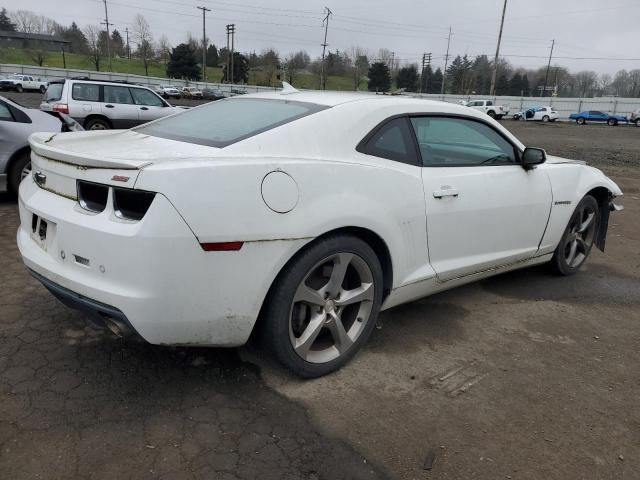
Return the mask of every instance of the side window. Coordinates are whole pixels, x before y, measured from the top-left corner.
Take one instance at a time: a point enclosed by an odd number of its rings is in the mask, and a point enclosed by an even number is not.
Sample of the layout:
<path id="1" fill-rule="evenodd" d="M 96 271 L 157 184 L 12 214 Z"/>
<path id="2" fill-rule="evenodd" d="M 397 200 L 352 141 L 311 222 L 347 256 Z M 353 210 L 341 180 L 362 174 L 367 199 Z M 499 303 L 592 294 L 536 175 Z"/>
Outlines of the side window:
<path id="1" fill-rule="evenodd" d="M 424 167 L 445 166 L 467 166 L 517 164 L 517 158 L 513 145 L 489 126 L 477 121 L 459 118 L 437 117 L 413 117 L 411 122 L 417 138 L 422 158 L 422 163 Z"/>
<path id="2" fill-rule="evenodd" d="M 0 102 L 0 121 L 14 121 L 14 119 L 9 108 L 4 102 Z"/>
<path id="3" fill-rule="evenodd" d="M 486 106 L 493 106 L 493 102 L 491 101 L 487 101 L 486 104 Z"/>
<path id="4" fill-rule="evenodd" d="M 474 101 L 469 103 L 468 102 L 468 106 L 472 107 L 481 106 L 481 102 Z"/>
<path id="5" fill-rule="evenodd" d="M 134 103 L 128 87 L 121 86 L 117 86 L 105 85 L 104 88 L 104 103 L 128 104 L 132 104 Z"/>
<path id="6" fill-rule="evenodd" d="M 156 106 L 160 107 L 164 106 L 164 102 L 155 94 L 148 90 L 140 88 L 130 88 L 131 94 L 136 105 L 152 106 Z"/>
<path id="7" fill-rule="evenodd" d="M 413 141 L 406 117 L 398 117 L 386 123 L 369 137 L 365 143 L 358 146 L 357 150 L 362 153 L 392 160 L 413 165 L 418 165 L 418 162 Z"/>
<path id="8" fill-rule="evenodd" d="M 72 87 L 72 98 L 75 100 L 86 101 L 99 102 L 99 93 L 100 87 L 98 84 L 94 84 L 74 83 Z"/>

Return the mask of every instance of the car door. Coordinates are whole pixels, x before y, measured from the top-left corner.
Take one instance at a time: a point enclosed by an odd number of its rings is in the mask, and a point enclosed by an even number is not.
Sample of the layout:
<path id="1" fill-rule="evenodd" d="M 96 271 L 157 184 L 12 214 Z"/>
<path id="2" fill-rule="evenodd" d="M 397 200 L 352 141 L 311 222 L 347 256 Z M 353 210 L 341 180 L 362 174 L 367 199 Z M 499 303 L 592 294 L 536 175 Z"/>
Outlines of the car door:
<path id="1" fill-rule="evenodd" d="M 86 117 L 93 113 L 98 113 L 101 111 L 100 96 L 100 85 L 92 83 L 73 83 L 71 89 L 71 100 L 73 101 L 68 102 L 69 108 L 69 115 L 73 118 L 82 123 Z"/>
<path id="2" fill-rule="evenodd" d="M 422 174 L 426 206 L 429 259 L 441 282 L 520 261 L 535 256 L 546 227 L 552 200 L 550 182 L 543 169 L 525 170 L 519 163 L 520 151 L 493 126 L 479 120 L 463 117 L 429 116 L 414 116 L 410 120 L 422 158 L 423 170 Z"/>
<path id="3" fill-rule="evenodd" d="M 127 86 L 103 85 L 103 101 L 101 105 L 102 113 L 110 119 L 114 129 L 123 129 L 130 128 L 138 124 L 138 108 L 134 102 L 131 94 Z"/>
<path id="4" fill-rule="evenodd" d="M 145 123 L 171 114 L 173 111 L 169 104 L 152 91 L 144 88 L 140 88 L 130 87 L 130 91 L 137 109 L 138 119 L 138 123 Z"/>

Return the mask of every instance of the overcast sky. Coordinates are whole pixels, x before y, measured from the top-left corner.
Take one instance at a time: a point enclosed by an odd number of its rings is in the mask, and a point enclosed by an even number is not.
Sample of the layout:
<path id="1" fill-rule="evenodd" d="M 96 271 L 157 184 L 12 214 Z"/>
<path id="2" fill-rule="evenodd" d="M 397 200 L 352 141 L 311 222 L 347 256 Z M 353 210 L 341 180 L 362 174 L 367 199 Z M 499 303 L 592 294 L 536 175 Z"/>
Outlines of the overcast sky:
<path id="1" fill-rule="evenodd" d="M 218 46 L 226 44 L 225 25 L 233 22 L 236 26 L 236 50 L 260 52 L 263 48 L 272 47 L 284 54 L 303 48 L 314 58 L 321 54 L 323 34 L 322 19 L 325 4 L 334 12 L 329 24 L 328 48 L 344 50 L 356 45 L 367 48 L 373 55 L 380 47 L 392 50 L 401 63 L 418 62 L 424 52 L 433 52 L 433 66 L 443 65 L 449 26 L 452 25 L 451 54 L 494 55 L 503 0 L 322 0 L 271 0 L 263 2 L 247 0 L 107 0 L 110 20 L 120 32 L 133 27 L 133 17 L 138 13 L 143 14 L 149 23 L 156 39 L 165 33 L 174 46 L 185 40 L 189 33 L 201 39 L 202 33 L 202 14 L 195 7 L 200 4 L 212 9 L 207 15 L 207 36 Z M 619 69 L 640 68 L 640 53 L 638 38 L 640 30 L 640 0 L 508 0 L 501 54 L 516 66 L 534 67 L 545 65 L 552 39 L 556 40 L 553 63 L 566 66 L 573 71 L 588 69 L 614 74 Z M 74 19 L 81 27 L 104 20 L 103 0 L 4 0 L 4 6 L 9 10 L 28 9 L 53 18 L 61 24 L 70 24 Z M 583 57 L 599 57 L 603 60 L 587 59 Z"/>

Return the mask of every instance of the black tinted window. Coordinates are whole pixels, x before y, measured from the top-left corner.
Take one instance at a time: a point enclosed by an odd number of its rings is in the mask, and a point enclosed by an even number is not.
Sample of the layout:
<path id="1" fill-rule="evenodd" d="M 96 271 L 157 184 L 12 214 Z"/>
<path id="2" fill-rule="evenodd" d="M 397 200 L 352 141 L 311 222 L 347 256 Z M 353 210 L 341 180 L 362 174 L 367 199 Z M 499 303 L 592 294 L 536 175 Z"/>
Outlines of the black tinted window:
<path id="1" fill-rule="evenodd" d="M 315 104 L 292 101 L 251 98 L 244 99 L 237 98 L 214 102 L 136 128 L 141 133 L 164 138 L 198 144 L 219 147 L 223 147 L 301 118 L 325 108 Z"/>
<path id="2" fill-rule="evenodd" d="M 72 91 L 72 97 L 74 100 L 87 101 L 92 101 L 96 102 L 99 101 L 99 92 L 100 86 L 96 84 L 91 84 L 77 83 L 73 84 Z"/>
<path id="3" fill-rule="evenodd" d="M 411 120 L 418 142 L 424 166 L 466 166 L 489 165 L 512 164 L 517 162 L 514 146 L 491 127 L 477 121 L 458 118 L 434 117 L 416 117 Z"/>
<path id="4" fill-rule="evenodd" d="M 388 122 L 378 129 L 366 140 L 365 144 L 358 147 L 358 151 L 362 153 L 410 164 L 414 165 L 418 164 L 414 145 L 408 125 L 406 117 L 399 117 Z"/>

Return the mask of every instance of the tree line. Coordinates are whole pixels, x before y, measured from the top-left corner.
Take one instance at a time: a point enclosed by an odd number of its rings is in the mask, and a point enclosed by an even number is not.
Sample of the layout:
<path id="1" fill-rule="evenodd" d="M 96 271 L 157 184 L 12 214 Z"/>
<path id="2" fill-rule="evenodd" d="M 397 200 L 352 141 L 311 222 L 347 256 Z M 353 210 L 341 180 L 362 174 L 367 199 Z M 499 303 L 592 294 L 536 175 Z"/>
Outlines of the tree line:
<path id="1" fill-rule="evenodd" d="M 250 71 L 256 72 L 256 84 L 274 86 L 284 79 L 295 86 L 301 74 L 316 75 L 319 87 L 325 83 L 328 76 L 348 78 L 353 89 L 387 92 L 396 87 L 411 92 L 440 93 L 444 82 L 444 93 L 466 95 L 489 95 L 494 63 L 485 54 L 470 58 L 466 55 L 453 57 L 445 70 L 428 65 L 422 70 L 416 63 L 400 65 L 394 64 L 392 52 L 387 49 L 371 50 L 358 46 L 345 50 L 337 49 L 326 53 L 324 65 L 321 57 L 313 58 L 303 49 L 284 55 L 272 48 L 266 48 L 259 52 L 233 52 L 233 62 L 227 48 L 214 45 L 206 39 L 205 63 L 207 67 L 222 67 L 222 77 L 208 79 L 214 81 L 248 83 Z M 0 12 L 0 30 L 54 35 L 69 41 L 68 52 L 85 55 L 96 71 L 104 70 L 107 59 L 107 42 L 112 57 L 141 59 L 148 76 L 149 65 L 153 62 L 164 66 L 168 77 L 198 80 L 202 79 L 202 41 L 189 34 L 184 42 L 173 48 L 165 34 L 155 38 L 146 19 L 140 14 L 134 16 L 128 45 L 121 31 L 114 29 L 109 35 L 100 25 L 87 25 L 82 29 L 73 21 L 70 26 L 63 26 L 52 19 L 26 10 L 7 11 L 4 7 Z M 545 84 L 544 96 L 585 97 L 612 95 L 627 97 L 640 97 L 640 69 L 618 71 L 614 76 L 590 71 L 571 72 L 565 67 L 557 66 L 528 69 L 514 66 L 504 59 L 499 59 L 495 89 L 497 95 L 540 96 Z M 31 51 L 33 62 L 42 66 L 50 52 L 43 48 L 36 48 Z M 233 65 L 233 75 L 227 71 Z"/>

